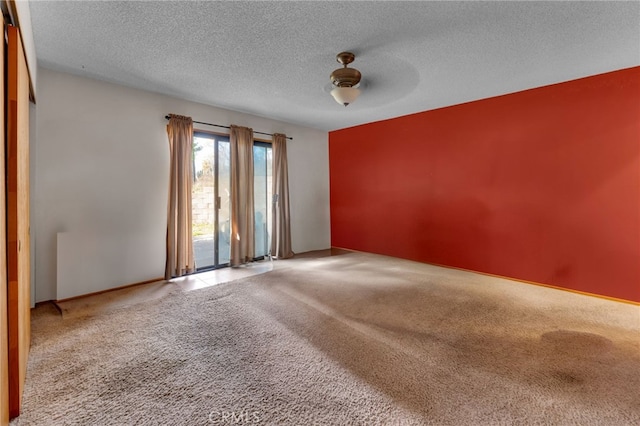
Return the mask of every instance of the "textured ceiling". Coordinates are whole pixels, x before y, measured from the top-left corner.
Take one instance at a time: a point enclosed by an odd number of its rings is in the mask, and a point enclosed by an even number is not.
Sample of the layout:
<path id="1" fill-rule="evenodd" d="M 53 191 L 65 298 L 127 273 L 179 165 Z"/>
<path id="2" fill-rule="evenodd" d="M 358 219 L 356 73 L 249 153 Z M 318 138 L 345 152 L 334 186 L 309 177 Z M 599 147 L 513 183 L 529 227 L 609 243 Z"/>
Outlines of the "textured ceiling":
<path id="1" fill-rule="evenodd" d="M 331 130 L 527 89 L 628 67 L 640 65 L 640 2 L 387 2 L 323 1 L 319 2 L 125 1 L 30 1 L 30 9 L 39 66 L 134 87 L 207 104 L 325 130 Z M 363 72 L 363 92 L 358 100 L 346 108 L 337 104 L 330 95 L 329 73 L 336 68 L 335 54 L 346 49 L 357 54 L 353 66 Z"/>

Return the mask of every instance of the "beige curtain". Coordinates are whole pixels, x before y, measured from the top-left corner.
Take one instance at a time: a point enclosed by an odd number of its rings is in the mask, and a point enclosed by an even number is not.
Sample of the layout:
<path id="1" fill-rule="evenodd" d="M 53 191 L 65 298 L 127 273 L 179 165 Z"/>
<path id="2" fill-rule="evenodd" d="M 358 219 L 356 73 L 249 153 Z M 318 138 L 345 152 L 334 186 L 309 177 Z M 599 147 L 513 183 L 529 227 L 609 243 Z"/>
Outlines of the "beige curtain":
<path id="1" fill-rule="evenodd" d="M 193 125 L 192 118 L 171 114 L 167 128 L 170 151 L 170 177 L 166 245 L 166 258 L 165 279 L 169 279 L 194 272 L 195 268 L 192 239 L 192 220 L 191 199 L 192 177 L 192 155 Z"/>
<path id="2" fill-rule="evenodd" d="M 272 183 L 274 198 L 272 210 L 271 255 L 279 259 L 293 257 L 293 252 L 291 246 L 290 219 L 288 177 L 288 168 L 286 142 L 286 135 L 282 134 L 274 134 L 272 144 L 273 172 Z"/>
<path id="3" fill-rule="evenodd" d="M 236 266 L 253 260 L 255 251 L 254 242 L 254 194 L 253 151 L 253 129 L 232 125 L 230 135 L 231 157 L 231 227 L 230 262 L 231 266 Z"/>

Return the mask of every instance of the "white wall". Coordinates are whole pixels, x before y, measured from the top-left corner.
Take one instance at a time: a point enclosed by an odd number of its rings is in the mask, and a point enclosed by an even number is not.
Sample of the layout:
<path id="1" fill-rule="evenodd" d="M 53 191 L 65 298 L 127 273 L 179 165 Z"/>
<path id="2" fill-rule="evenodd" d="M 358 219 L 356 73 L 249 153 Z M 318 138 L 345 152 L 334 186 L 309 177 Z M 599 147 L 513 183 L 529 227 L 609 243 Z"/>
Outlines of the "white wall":
<path id="1" fill-rule="evenodd" d="M 328 136 L 326 132 L 217 108 L 130 88 L 40 68 L 38 74 L 38 92 L 36 122 L 34 222 L 36 249 L 36 301 L 61 299 L 56 293 L 57 233 L 64 233 L 80 236 L 86 248 L 87 238 L 93 239 L 96 256 L 80 256 L 78 268 L 96 272 L 98 283 L 93 282 L 76 291 L 81 294 L 161 277 L 164 273 L 166 217 L 169 157 L 165 115 L 171 113 L 191 116 L 195 120 L 227 125 L 234 124 L 251 127 L 256 131 L 285 133 L 294 138 L 288 144 L 293 250 L 297 253 L 330 247 Z M 114 239 L 120 243 L 119 249 L 110 248 Z"/>

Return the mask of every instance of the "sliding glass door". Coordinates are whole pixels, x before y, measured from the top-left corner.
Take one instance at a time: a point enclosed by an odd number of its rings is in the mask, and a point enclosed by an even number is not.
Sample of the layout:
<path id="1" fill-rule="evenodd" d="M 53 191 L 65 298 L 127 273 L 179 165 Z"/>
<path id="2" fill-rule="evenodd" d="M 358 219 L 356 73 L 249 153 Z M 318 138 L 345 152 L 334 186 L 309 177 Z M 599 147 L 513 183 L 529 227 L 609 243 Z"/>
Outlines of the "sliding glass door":
<path id="1" fill-rule="evenodd" d="M 228 265 L 230 253 L 230 149 L 228 137 L 203 133 L 196 133 L 194 137 L 193 150 L 193 170 L 192 211 L 194 256 L 197 270 L 210 269 Z"/>
<path id="2" fill-rule="evenodd" d="M 193 164 L 192 221 L 194 253 L 197 270 L 212 269 L 229 265 L 230 257 L 230 145 L 228 136 L 217 135 L 195 132 L 193 144 Z M 270 143 L 254 142 L 254 182 L 255 254 L 256 260 L 269 255 L 272 208 L 272 151 Z"/>
<path id="3" fill-rule="evenodd" d="M 272 213 L 271 209 L 272 205 L 272 149 L 269 143 L 254 142 L 254 200 L 255 222 L 255 255 L 257 259 L 269 255 L 270 249 L 270 236 Z"/>

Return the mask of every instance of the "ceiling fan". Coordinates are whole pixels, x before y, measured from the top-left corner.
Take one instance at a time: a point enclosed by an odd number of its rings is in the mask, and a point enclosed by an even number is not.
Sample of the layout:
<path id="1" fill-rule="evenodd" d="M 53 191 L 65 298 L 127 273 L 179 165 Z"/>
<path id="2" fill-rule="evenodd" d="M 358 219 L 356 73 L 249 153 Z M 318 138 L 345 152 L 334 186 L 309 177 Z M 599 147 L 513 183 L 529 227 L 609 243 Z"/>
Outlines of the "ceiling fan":
<path id="1" fill-rule="evenodd" d="M 330 76 L 333 87 L 330 93 L 337 102 L 345 107 L 356 100 L 360 93 L 359 85 L 362 75 L 356 68 L 347 68 L 347 65 L 353 62 L 355 58 L 354 54 L 350 52 L 341 52 L 336 56 L 336 60 L 343 65 L 343 68 L 339 68 L 333 71 Z"/>

